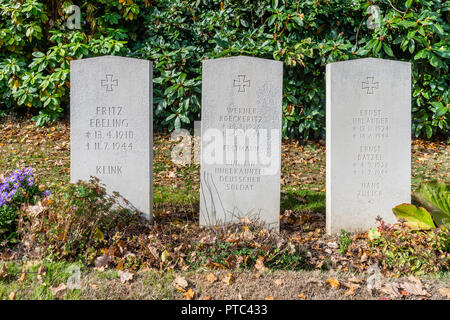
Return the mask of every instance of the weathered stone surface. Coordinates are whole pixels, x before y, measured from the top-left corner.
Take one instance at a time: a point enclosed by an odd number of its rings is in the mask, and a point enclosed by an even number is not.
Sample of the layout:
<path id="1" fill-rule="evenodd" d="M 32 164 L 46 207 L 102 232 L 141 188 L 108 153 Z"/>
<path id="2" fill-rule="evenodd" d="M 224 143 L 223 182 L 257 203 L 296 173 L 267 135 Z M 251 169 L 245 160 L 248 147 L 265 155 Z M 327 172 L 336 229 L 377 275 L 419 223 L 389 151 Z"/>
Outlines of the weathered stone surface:
<path id="1" fill-rule="evenodd" d="M 150 61 L 114 56 L 101 57 L 72 61 L 71 66 L 71 104 L 70 108 L 71 124 L 71 181 L 87 180 L 92 176 L 98 177 L 107 187 L 108 192 L 116 191 L 129 201 L 132 206 L 144 214 L 148 220 L 152 218 L 152 139 L 153 135 L 152 118 L 152 66 Z"/>
<path id="2" fill-rule="evenodd" d="M 401 203 L 410 202 L 411 172 L 411 67 L 410 63 L 378 59 L 369 58 L 328 64 L 326 68 L 326 114 L 326 165 L 327 169 L 326 202 L 327 233 L 336 233 L 344 229 L 348 231 L 365 231 L 376 225 L 376 217 L 381 216 L 388 224 L 396 221 L 392 208 Z"/>
<path id="3" fill-rule="evenodd" d="M 220 225 L 232 222 L 237 222 L 246 217 L 252 220 L 259 220 L 271 228 L 279 229 L 280 197 L 282 88 L 283 62 L 243 56 L 203 61 L 202 94 L 202 119 L 201 178 L 200 225 Z"/>

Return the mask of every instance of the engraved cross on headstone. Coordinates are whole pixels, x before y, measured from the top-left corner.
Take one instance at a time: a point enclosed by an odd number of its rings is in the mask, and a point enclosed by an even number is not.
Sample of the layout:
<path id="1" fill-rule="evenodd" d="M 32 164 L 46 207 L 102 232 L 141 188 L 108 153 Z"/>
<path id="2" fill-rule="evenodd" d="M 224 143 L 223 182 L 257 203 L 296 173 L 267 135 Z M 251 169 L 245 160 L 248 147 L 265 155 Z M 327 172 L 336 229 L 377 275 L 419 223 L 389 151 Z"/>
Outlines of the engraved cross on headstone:
<path id="1" fill-rule="evenodd" d="M 250 87 L 250 80 L 245 80 L 246 76 L 247 75 L 238 75 L 238 79 L 240 80 L 234 80 L 234 84 L 233 87 L 238 87 L 238 92 L 245 92 L 245 87 Z"/>
<path id="2" fill-rule="evenodd" d="M 107 74 L 106 76 L 106 80 L 101 80 L 101 85 L 102 87 L 106 87 L 106 91 L 113 91 L 113 86 L 118 86 L 118 81 L 117 79 L 113 80 L 113 75 L 111 74 Z"/>
<path id="3" fill-rule="evenodd" d="M 379 84 L 378 82 L 374 82 L 374 77 L 367 77 L 367 80 L 362 82 L 362 89 L 367 89 L 367 94 L 372 94 L 374 93 L 374 89 L 378 89 L 379 88 Z"/>

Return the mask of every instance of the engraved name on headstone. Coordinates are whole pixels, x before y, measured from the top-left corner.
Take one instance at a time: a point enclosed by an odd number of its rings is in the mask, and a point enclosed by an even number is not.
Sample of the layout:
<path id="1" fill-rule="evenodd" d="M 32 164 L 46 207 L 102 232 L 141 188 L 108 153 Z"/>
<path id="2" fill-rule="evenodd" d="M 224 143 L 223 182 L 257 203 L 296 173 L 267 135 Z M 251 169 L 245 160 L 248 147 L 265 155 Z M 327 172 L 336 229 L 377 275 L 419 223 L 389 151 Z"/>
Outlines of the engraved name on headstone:
<path id="1" fill-rule="evenodd" d="M 326 191 L 326 224 L 328 233 L 338 233 L 342 229 L 353 232 L 366 231 L 377 224 L 375 219 L 379 216 L 389 223 L 394 223 L 396 219 L 392 211 L 393 206 L 410 201 L 411 173 L 411 67 L 410 63 L 370 58 L 327 64 L 326 69 Z"/>
<path id="2" fill-rule="evenodd" d="M 280 198 L 282 88 L 283 62 L 243 56 L 203 61 L 201 137 L 202 135 L 201 160 L 200 225 L 221 225 L 232 222 L 238 222 L 245 218 L 258 221 L 273 229 L 279 230 Z"/>
<path id="3" fill-rule="evenodd" d="M 152 66 L 150 61 L 130 58 L 109 56 L 71 61 L 71 104 L 70 108 L 71 134 L 71 181 L 88 180 L 92 176 L 99 178 L 105 185 L 109 193 L 116 191 L 130 202 L 131 207 L 139 211 L 148 219 L 152 220 L 152 139 L 153 135 L 152 124 Z"/>

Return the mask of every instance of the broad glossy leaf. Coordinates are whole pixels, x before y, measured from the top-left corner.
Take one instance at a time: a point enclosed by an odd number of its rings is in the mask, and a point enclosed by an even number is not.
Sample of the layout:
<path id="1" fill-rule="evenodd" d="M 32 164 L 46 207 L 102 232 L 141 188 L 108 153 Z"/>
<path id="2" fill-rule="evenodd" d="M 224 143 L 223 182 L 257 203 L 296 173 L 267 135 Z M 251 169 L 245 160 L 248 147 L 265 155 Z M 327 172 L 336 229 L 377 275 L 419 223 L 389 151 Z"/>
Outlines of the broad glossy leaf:
<path id="1" fill-rule="evenodd" d="M 411 204 L 401 204 L 393 208 L 393 211 L 398 220 L 402 219 L 406 220 L 405 224 L 409 227 L 413 229 L 420 230 L 426 230 L 430 229 L 435 228 L 435 226 L 430 214 L 426 209 L 421 207 L 417 207 Z"/>
<path id="2" fill-rule="evenodd" d="M 439 227 L 445 226 L 446 228 L 450 228 L 450 193 L 449 186 L 442 182 L 435 182 L 431 183 L 422 184 L 420 187 L 413 195 L 414 200 L 422 205 L 427 208 L 436 223 Z"/>

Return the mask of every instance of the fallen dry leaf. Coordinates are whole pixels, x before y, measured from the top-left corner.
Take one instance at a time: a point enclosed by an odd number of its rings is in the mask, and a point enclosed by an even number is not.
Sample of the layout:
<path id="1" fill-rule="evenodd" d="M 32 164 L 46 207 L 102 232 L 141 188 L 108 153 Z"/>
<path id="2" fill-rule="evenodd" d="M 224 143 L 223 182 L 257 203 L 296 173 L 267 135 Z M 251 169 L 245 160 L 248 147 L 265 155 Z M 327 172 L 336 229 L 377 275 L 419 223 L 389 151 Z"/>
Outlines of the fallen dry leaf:
<path id="1" fill-rule="evenodd" d="M 206 275 L 206 279 L 208 282 L 213 283 L 216 281 L 217 281 L 217 277 L 212 273 L 208 273 L 210 274 Z"/>
<path id="2" fill-rule="evenodd" d="M 234 278 L 232 274 L 230 273 L 222 279 L 222 283 L 223 282 L 228 285 L 230 285 L 234 282 Z"/>
<path id="3" fill-rule="evenodd" d="M 161 258 L 161 260 L 164 264 L 167 260 L 168 262 L 168 260 L 170 256 L 167 250 L 166 249 L 163 253 L 162 251 Z"/>
<path id="4" fill-rule="evenodd" d="M 408 292 L 404 290 L 400 290 L 400 294 L 404 296 L 408 296 L 410 294 Z"/>
<path id="5" fill-rule="evenodd" d="M 411 276 L 407 278 L 410 281 L 404 281 L 401 285 L 401 286 L 407 293 L 418 296 L 424 296 L 429 297 L 430 295 L 425 289 L 423 285 L 420 280 L 417 277 Z"/>
<path id="6" fill-rule="evenodd" d="M 320 286 L 324 285 L 322 284 L 322 280 L 318 278 L 313 277 L 307 280 L 307 284 L 311 283 L 316 284 L 318 284 Z"/>
<path id="7" fill-rule="evenodd" d="M 373 264 L 367 269 L 367 273 L 371 275 L 366 279 L 366 285 L 367 289 L 371 295 L 373 290 L 377 290 L 381 288 L 381 275 L 380 270 L 377 264 Z"/>
<path id="8" fill-rule="evenodd" d="M 448 299 L 450 299 L 450 288 L 448 288 L 442 287 L 444 288 L 440 288 L 438 291 L 440 295 Z"/>
<path id="9" fill-rule="evenodd" d="M 193 290 L 192 289 L 188 289 L 184 294 L 185 298 L 188 300 L 192 300 L 194 298 L 195 294 Z"/>
<path id="10" fill-rule="evenodd" d="M 26 269 L 25 266 L 22 270 L 21 276 L 19 277 L 18 282 L 20 283 L 24 281 L 26 277 Z"/>
<path id="11" fill-rule="evenodd" d="M 244 229 L 245 229 L 243 233 L 241 234 L 241 238 L 246 241 L 250 241 L 254 239 L 254 235 L 253 234 L 246 225 L 245 227 L 244 225 Z"/>
<path id="12" fill-rule="evenodd" d="M 360 261 L 361 263 L 366 262 L 368 259 L 368 255 L 365 253 L 361 256 Z"/>
<path id="13" fill-rule="evenodd" d="M 6 277 L 7 275 L 7 268 L 6 263 L 3 263 L 0 269 L 0 279 Z"/>
<path id="14" fill-rule="evenodd" d="M 251 221 L 248 216 L 243 216 L 245 217 L 241 218 L 241 223 L 242 223 L 246 225 L 251 224 Z"/>
<path id="15" fill-rule="evenodd" d="M 43 265 L 41 265 L 38 270 L 37 277 L 39 282 L 42 282 L 44 276 L 46 275 L 47 271 L 47 267 L 46 267 Z"/>
<path id="16" fill-rule="evenodd" d="M 354 295 L 354 288 L 352 287 L 350 287 L 349 290 L 348 289 L 345 293 L 344 291 L 344 296 L 350 296 Z"/>
<path id="17" fill-rule="evenodd" d="M 67 288 L 66 284 L 62 283 L 57 287 L 50 287 L 50 290 L 55 297 L 61 297 L 64 292 L 65 290 L 66 292 Z"/>
<path id="18" fill-rule="evenodd" d="M 354 290 L 360 288 L 360 285 L 352 282 L 344 282 L 341 284 L 349 289 L 353 289 Z"/>
<path id="19" fill-rule="evenodd" d="M 259 256 L 255 264 L 255 269 L 260 272 L 262 272 L 266 270 L 267 269 L 264 265 L 264 258 L 265 257 Z"/>
<path id="20" fill-rule="evenodd" d="M 348 279 L 348 281 L 354 283 L 359 284 L 363 282 L 364 280 L 358 278 L 354 276 L 352 276 L 352 277 Z"/>
<path id="21" fill-rule="evenodd" d="M 32 215 L 30 216 L 36 216 L 38 215 L 47 209 L 49 207 L 44 206 L 40 200 L 36 205 L 32 206 L 31 205 L 27 207 L 27 211 Z M 44 188 L 45 190 L 45 187 Z"/>
<path id="22" fill-rule="evenodd" d="M 339 281 L 331 277 L 327 280 L 327 282 L 331 287 L 331 288 L 335 289 L 333 288 L 338 288 L 340 285 Z"/>
<path id="23" fill-rule="evenodd" d="M 15 258 L 17 253 L 11 250 L 11 249 L 7 249 L 3 251 L 0 256 L 0 260 L 7 261 L 15 260 L 13 259 Z"/>
<path id="24" fill-rule="evenodd" d="M 274 279 L 274 284 L 278 286 L 282 285 L 283 283 L 284 282 L 280 279 L 276 279 L 275 281 Z"/>
<path id="25" fill-rule="evenodd" d="M 101 256 L 100 256 L 95 260 L 94 264 L 96 268 L 100 268 L 104 267 L 106 268 L 111 260 L 112 260 L 110 256 L 105 254 Z"/>
<path id="26" fill-rule="evenodd" d="M 95 290 L 97 290 L 98 289 L 98 285 L 94 283 L 89 283 L 89 287 L 90 287 Z"/>
<path id="27" fill-rule="evenodd" d="M 179 276 L 176 276 L 173 282 L 173 286 L 178 290 L 183 292 L 187 291 L 185 289 L 187 288 L 188 284 L 187 280 L 183 277 Z"/>
<path id="28" fill-rule="evenodd" d="M 336 249 L 340 246 L 334 241 L 335 242 L 328 242 L 327 245 L 328 247 Z"/>
<path id="29" fill-rule="evenodd" d="M 172 171 L 170 172 L 169 172 L 168 176 L 171 178 L 176 178 L 176 173 Z"/>
<path id="30" fill-rule="evenodd" d="M 127 282 L 131 281 L 133 278 L 133 274 L 129 272 L 125 271 L 123 271 L 119 270 L 118 273 L 120 280 L 121 283 L 124 284 Z"/>
<path id="31" fill-rule="evenodd" d="M 400 296 L 400 285 L 394 282 L 392 283 L 390 283 L 382 285 L 380 289 L 379 288 L 380 292 L 381 292 L 387 295 L 392 298 L 396 298 Z"/>

